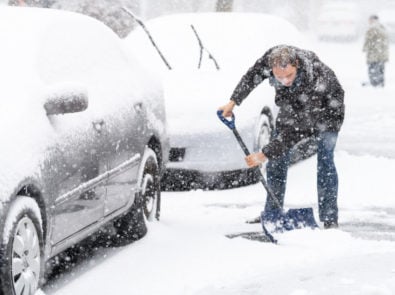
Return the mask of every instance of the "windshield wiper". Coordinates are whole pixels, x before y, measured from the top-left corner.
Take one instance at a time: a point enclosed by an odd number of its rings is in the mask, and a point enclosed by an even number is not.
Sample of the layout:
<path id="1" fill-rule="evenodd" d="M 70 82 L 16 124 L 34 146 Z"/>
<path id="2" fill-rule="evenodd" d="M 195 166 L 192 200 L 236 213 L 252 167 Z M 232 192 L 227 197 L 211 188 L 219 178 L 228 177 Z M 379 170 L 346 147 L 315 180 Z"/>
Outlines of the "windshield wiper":
<path id="1" fill-rule="evenodd" d="M 140 19 L 132 12 L 127 8 L 126 7 L 122 7 L 122 9 L 134 19 L 143 29 L 148 36 L 152 44 L 157 51 L 163 61 L 169 70 L 172 70 L 172 68 L 160 50 L 153 39 L 153 38 L 149 31 L 146 27 L 141 19 Z"/>

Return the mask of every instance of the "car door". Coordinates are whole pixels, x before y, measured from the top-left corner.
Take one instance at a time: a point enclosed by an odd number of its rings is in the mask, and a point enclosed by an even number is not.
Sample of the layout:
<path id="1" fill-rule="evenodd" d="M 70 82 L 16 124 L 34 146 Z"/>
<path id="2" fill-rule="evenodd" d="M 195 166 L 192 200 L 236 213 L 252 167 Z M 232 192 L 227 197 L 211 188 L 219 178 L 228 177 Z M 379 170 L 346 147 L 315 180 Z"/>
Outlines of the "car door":
<path id="1" fill-rule="evenodd" d="M 53 179 L 53 183 L 56 190 L 55 194 L 56 196 L 53 207 L 54 220 L 52 242 L 56 244 L 76 233 L 81 231 L 100 220 L 103 216 L 104 204 L 106 192 L 107 173 L 108 167 L 107 153 L 105 146 L 108 142 L 108 135 L 104 128 L 95 126 L 95 122 L 91 122 L 86 111 L 80 113 L 51 116 L 50 120 L 56 133 L 57 138 L 56 143 L 51 153 Z"/>
<path id="2" fill-rule="evenodd" d="M 139 77 L 142 73 L 138 72 L 138 67 L 134 67 L 131 60 L 125 55 L 120 46 L 115 46 L 111 49 L 112 63 L 117 66 L 107 68 L 106 74 L 111 77 L 116 77 L 116 81 L 113 82 L 117 91 L 109 94 L 115 111 L 111 113 L 106 121 L 106 126 L 109 138 L 109 168 L 107 188 L 104 210 L 106 217 L 112 214 L 116 215 L 119 210 L 124 208 L 128 203 L 133 202 L 135 195 L 138 190 L 138 185 L 137 181 L 139 165 L 143 156 L 145 146 L 148 142 L 147 125 L 147 100 L 144 96 L 145 91 L 142 91 L 143 87 L 149 87 L 149 85 L 141 85 Z"/>
<path id="3" fill-rule="evenodd" d="M 57 145 L 51 152 L 57 168 L 56 191 L 52 194 L 54 198 L 52 207 L 54 219 L 51 239 L 54 245 L 74 235 L 78 235 L 77 240 L 87 235 L 94 225 L 98 225 L 103 219 L 109 167 L 110 144 L 108 131 L 107 127 L 111 117 L 115 112 L 112 96 L 117 90 L 117 85 L 108 81 L 116 80 L 116 76 L 110 77 L 113 72 L 109 71 L 113 66 L 111 54 L 107 49 L 112 47 L 105 38 L 108 28 L 92 19 L 76 15 L 69 19 L 56 19 L 43 31 L 41 46 L 37 60 L 39 75 L 46 86 L 45 91 L 51 94 L 85 92 L 88 98 L 88 106 L 85 111 L 51 116 L 50 120 L 57 134 Z"/>
<path id="4" fill-rule="evenodd" d="M 143 155 L 145 143 L 147 142 L 145 134 L 146 128 L 146 117 L 145 108 L 143 102 L 137 99 L 135 100 L 131 99 L 119 116 L 113 118 L 108 126 L 110 145 L 109 167 L 110 167 L 105 206 L 105 215 L 110 215 L 118 209 L 123 208 L 129 201 L 133 201 L 134 196 L 138 189 L 137 181 L 139 164 Z"/>
<path id="5" fill-rule="evenodd" d="M 137 187 L 137 173 L 146 140 L 142 136 L 145 132 L 145 111 L 143 93 L 138 74 L 134 73 L 128 59 L 124 55 L 120 47 L 120 40 L 109 28 L 94 20 L 87 18 L 81 19 L 76 16 L 72 23 L 63 21 L 55 22 L 45 32 L 44 37 L 49 43 L 41 49 L 42 79 L 59 89 L 70 87 L 70 80 L 73 88 L 78 88 L 78 84 L 88 93 L 89 105 L 86 111 L 72 115 L 75 119 L 67 120 L 68 115 L 59 119 L 61 124 L 67 130 L 71 124 L 76 124 L 75 130 L 83 128 L 82 137 L 78 138 L 71 133 L 70 138 L 62 151 L 68 151 L 63 160 L 64 166 L 68 168 L 70 176 L 61 183 L 59 196 L 55 204 L 55 223 L 54 230 L 55 242 L 82 229 L 112 213 L 116 214 L 117 209 L 123 207 L 135 194 Z M 68 229 L 63 229 L 65 222 L 68 222 Z M 75 162 L 70 162 L 70 159 L 79 159 Z M 78 187 L 73 183 L 80 181 Z M 72 218 L 80 213 L 79 218 Z M 87 205 L 84 209 L 81 202 Z"/>

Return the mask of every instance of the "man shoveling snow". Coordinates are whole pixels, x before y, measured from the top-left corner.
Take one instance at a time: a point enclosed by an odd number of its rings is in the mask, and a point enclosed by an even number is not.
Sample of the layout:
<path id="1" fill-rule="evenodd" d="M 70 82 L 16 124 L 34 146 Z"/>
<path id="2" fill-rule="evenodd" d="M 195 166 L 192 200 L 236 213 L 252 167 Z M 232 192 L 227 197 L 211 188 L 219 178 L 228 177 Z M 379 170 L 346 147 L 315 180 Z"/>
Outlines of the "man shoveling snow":
<path id="1" fill-rule="evenodd" d="M 267 171 L 267 182 L 276 200 L 267 197 L 266 205 L 261 217 L 267 216 L 274 210 L 278 209 L 278 204 L 283 208 L 287 176 L 291 149 L 300 141 L 313 137 L 317 145 L 317 184 L 319 211 L 319 217 L 326 229 L 338 227 L 338 208 L 337 204 L 338 178 L 334 160 L 334 151 L 338 135 L 344 119 L 344 92 L 334 72 L 320 60 L 313 52 L 286 45 L 279 45 L 270 49 L 248 70 L 236 87 L 229 102 L 220 108 L 224 117 L 231 116 L 235 105 L 240 105 L 253 89 L 266 79 L 275 89 L 275 102 L 279 109 L 274 132 L 270 141 L 260 152 L 252 154 L 246 157 L 248 167 L 255 167 L 268 160 Z"/>

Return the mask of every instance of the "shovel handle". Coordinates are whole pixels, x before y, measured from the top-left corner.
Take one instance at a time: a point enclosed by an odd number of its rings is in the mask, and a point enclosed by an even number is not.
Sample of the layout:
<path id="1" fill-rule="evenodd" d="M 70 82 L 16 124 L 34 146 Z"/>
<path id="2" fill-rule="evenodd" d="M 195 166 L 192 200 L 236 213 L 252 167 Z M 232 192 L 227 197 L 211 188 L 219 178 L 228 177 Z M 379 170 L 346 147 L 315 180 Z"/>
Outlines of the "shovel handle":
<path id="1" fill-rule="evenodd" d="M 249 156 L 250 154 L 250 153 L 247 147 L 241 137 L 239 133 L 236 129 L 234 129 L 232 130 L 239 144 L 246 156 Z"/>
<path id="2" fill-rule="evenodd" d="M 236 138 L 236 139 L 246 156 L 250 156 L 250 152 L 245 144 L 236 128 L 235 123 L 235 116 L 232 112 L 232 115 L 231 120 L 226 119 L 223 115 L 223 111 L 218 109 L 217 114 L 217 115 L 222 122 L 228 127 L 231 129 Z M 262 184 L 267 192 L 268 195 L 271 200 L 275 203 L 278 208 L 278 209 L 282 209 L 282 207 L 280 203 L 274 195 L 274 194 L 271 189 L 268 185 L 261 171 L 258 166 L 254 168 L 258 174 L 259 175 L 259 179 Z"/>
<path id="3" fill-rule="evenodd" d="M 247 147 L 243 141 L 240 135 L 236 129 L 235 122 L 235 114 L 234 116 L 233 112 L 230 120 L 226 118 L 223 116 L 223 112 L 222 110 L 218 110 L 217 113 L 218 118 L 230 129 L 232 130 L 237 140 L 246 156 L 250 155 L 250 153 Z"/>
<path id="4" fill-rule="evenodd" d="M 234 130 L 236 129 L 235 122 L 235 115 L 232 113 L 231 119 L 229 120 L 223 116 L 223 110 L 218 110 L 217 113 L 218 118 L 226 125 L 229 129 Z"/>

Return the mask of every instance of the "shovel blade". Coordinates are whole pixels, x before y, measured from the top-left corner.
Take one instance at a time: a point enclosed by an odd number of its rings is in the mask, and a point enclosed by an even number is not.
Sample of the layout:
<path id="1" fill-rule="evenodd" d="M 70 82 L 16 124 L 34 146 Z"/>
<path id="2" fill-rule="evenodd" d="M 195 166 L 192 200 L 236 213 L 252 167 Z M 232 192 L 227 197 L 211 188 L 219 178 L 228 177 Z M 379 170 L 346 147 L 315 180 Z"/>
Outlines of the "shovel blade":
<path id="1" fill-rule="evenodd" d="M 280 209 L 275 209 L 267 211 L 263 211 L 261 214 L 261 222 L 263 227 L 271 232 L 280 232 L 287 231 L 304 228 L 308 227 L 314 229 L 318 226 L 314 218 L 313 209 L 311 208 L 302 208 L 298 209 L 290 209 L 286 212 Z"/>

